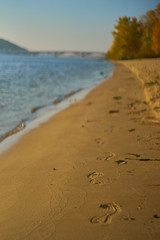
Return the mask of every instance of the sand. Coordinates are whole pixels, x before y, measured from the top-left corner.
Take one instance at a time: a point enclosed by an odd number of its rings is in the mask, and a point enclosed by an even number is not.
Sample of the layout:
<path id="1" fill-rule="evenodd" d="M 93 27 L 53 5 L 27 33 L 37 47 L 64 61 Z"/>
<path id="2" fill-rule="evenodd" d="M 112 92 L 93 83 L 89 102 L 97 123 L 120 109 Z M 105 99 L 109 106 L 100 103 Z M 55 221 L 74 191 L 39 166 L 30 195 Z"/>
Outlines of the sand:
<path id="1" fill-rule="evenodd" d="M 144 92 L 144 93 L 146 100 L 150 106 L 155 116 L 155 117 L 160 119 L 160 100 L 159 102 L 160 96 L 160 60 L 159 58 L 157 59 L 153 59 L 155 60 L 149 59 L 124 61 L 120 62 L 122 63 L 132 71 L 133 71 L 139 80 L 141 81 Z"/>
<path id="2" fill-rule="evenodd" d="M 160 127 L 159 122 L 150 121 L 156 119 L 150 106 L 146 101 L 142 84 L 131 71 L 121 64 L 117 64 L 112 77 L 97 87 L 82 101 L 71 106 L 48 121 L 24 136 L 14 147 L 1 155 L 0 172 L 0 239 L 5 240 L 97 240 L 136 240 L 149 239 L 160 240 L 160 234 L 160 147 Z"/>

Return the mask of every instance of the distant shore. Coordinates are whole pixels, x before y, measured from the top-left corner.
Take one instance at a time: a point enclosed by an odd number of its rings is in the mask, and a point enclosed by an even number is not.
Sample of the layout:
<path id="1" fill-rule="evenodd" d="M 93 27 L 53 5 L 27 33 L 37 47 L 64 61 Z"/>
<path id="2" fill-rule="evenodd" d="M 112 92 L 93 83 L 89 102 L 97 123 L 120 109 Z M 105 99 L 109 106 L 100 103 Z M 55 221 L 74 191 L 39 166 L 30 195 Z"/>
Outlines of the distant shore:
<path id="1" fill-rule="evenodd" d="M 0 239 L 10 240 L 15 239 L 22 239 L 31 240 L 35 239 L 60 240 L 89 240 L 106 239 L 119 240 L 123 239 L 134 240 L 150 239 L 159 240 L 160 236 L 160 210 L 159 203 L 160 193 L 159 189 L 160 155 L 160 139 L 158 135 L 160 128 L 159 117 L 154 113 L 155 109 L 145 97 L 145 91 L 159 86 L 159 77 L 153 77 L 152 72 L 148 66 L 156 66 L 158 60 L 152 60 L 147 66 L 146 60 L 141 60 L 141 64 L 137 61 L 123 63 L 128 67 L 120 63 L 116 66 L 112 77 L 92 90 L 85 99 L 72 105 L 67 109 L 59 113 L 47 122 L 25 135 L 10 149 L 1 155 L 0 173 Z M 129 70 L 134 68 L 134 72 L 144 73 L 152 77 L 147 79 L 147 85 L 141 83 L 134 73 Z M 154 72 L 159 76 L 158 67 Z"/>

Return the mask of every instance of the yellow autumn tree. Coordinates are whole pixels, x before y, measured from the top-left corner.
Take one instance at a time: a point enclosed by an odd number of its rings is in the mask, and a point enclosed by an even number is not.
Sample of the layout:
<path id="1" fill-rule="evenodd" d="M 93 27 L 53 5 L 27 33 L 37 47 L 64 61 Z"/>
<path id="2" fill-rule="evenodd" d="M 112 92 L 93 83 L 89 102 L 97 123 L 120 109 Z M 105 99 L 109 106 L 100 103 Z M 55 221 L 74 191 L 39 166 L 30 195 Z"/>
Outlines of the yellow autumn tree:
<path id="1" fill-rule="evenodd" d="M 115 25 L 115 31 L 112 32 L 112 33 L 114 40 L 112 45 L 106 56 L 106 58 L 119 59 L 128 59 L 135 58 L 137 55 L 141 46 L 141 38 L 142 32 L 141 25 L 137 20 L 135 17 L 131 18 L 126 16 L 122 17 L 119 17 L 118 22 L 117 20 L 117 25 Z"/>
<path id="2" fill-rule="evenodd" d="M 155 24 L 156 20 L 155 12 L 154 10 L 150 10 L 140 18 L 140 21 L 142 26 L 142 30 L 143 34 L 142 33 L 141 43 L 142 43 L 140 52 L 142 57 L 153 57 L 154 55 L 154 53 L 152 49 L 152 34 L 153 28 Z"/>
<path id="3" fill-rule="evenodd" d="M 113 42 L 110 48 L 105 57 L 107 59 L 128 59 L 137 58 L 156 57 L 160 56 L 160 2 L 155 9 L 147 11 L 143 16 L 142 15 L 138 21 L 137 18 L 124 16 L 125 17 L 119 17 L 118 21 L 116 26 L 115 24 L 115 29 L 112 33 L 113 37 Z"/>
<path id="4" fill-rule="evenodd" d="M 160 56 L 160 2 L 157 6 L 156 10 L 155 11 L 156 19 L 155 23 L 153 27 L 152 34 L 152 49 L 156 56 Z"/>
<path id="5" fill-rule="evenodd" d="M 160 56 L 160 17 L 159 19 L 155 25 L 153 29 L 152 38 L 152 49 L 156 56 Z"/>

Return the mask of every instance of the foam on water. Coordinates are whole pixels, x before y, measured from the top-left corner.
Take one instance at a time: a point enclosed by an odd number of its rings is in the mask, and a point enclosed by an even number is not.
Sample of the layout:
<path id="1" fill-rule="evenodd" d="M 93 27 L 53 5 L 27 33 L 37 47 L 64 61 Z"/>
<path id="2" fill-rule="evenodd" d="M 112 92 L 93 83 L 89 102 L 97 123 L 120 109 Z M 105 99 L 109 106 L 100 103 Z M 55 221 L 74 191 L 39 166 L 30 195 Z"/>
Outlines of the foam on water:
<path id="1" fill-rule="evenodd" d="M 58 104 L 59 105 L 47 107 L 41 110 L 37 113 L 37 118 L 31 121 L 29 121 L 24 129 L 16 134 L 14 134 L 10 136 L 0 143 L 0 153 L 2 153 L 9 149 L 11 147 L 24 135 L 29 132 L 33 129 L 38 127 L 43 123 L 47 122 L 51 117 L 67 108 L 72 104 L 79 101 L 83 100 L 87 94 L 92 90 L 90 89 L 86 89 L 82 91 Z"/>

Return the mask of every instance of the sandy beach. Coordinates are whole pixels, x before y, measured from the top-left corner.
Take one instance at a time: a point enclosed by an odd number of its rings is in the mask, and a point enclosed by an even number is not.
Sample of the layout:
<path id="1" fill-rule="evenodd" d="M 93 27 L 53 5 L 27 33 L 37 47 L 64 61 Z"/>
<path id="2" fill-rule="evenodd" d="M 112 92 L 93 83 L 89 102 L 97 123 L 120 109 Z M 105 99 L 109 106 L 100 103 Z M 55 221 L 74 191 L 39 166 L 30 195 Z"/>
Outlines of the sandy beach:
<path id="1" fill-rule="evenodd" d="M 134 72 L 138 79 L 141 81 L 144 92 L 145 98 L 153 112 L 156 118 L 160 119 L 160 100 L 159 102 L 160 94 L 160 59 L 144 59 L 142 60 L 134 60 L 122 61 L 121 63 L 125 65 L 127 67 L 133 72 Z"/>
<path id="2" fill-rule="evenodd" d="M 160 121 L 154 110 L 146 96 L 146 91 L 142 82 L 135 73 L 138 68 L 134 64 L 140 65 L 135 61 L 128 66 L 120 63 L 116 65 L 113 76 L 90 92 L 88 96 L 82 101 L 74 104 L 48 121 L 24 136 L 9 150 L 0 156 L 0 240 L 6 240 L 109 240 L 141 240 L 160 239 Z M 141 71 L 146 67 L 150 77 L 146 82 L 157 82 L 146 87 L 151 91 L 151 87 L 159 87 L 159 77 L 153 77 L 152 72 L 146 65 L 146 60 L 141 60 Z M 160 60 L 150 60 L 155 67 L 155 61 L 160 66 Z M 129 70 L 134 66 L 134 73 Z"/>

